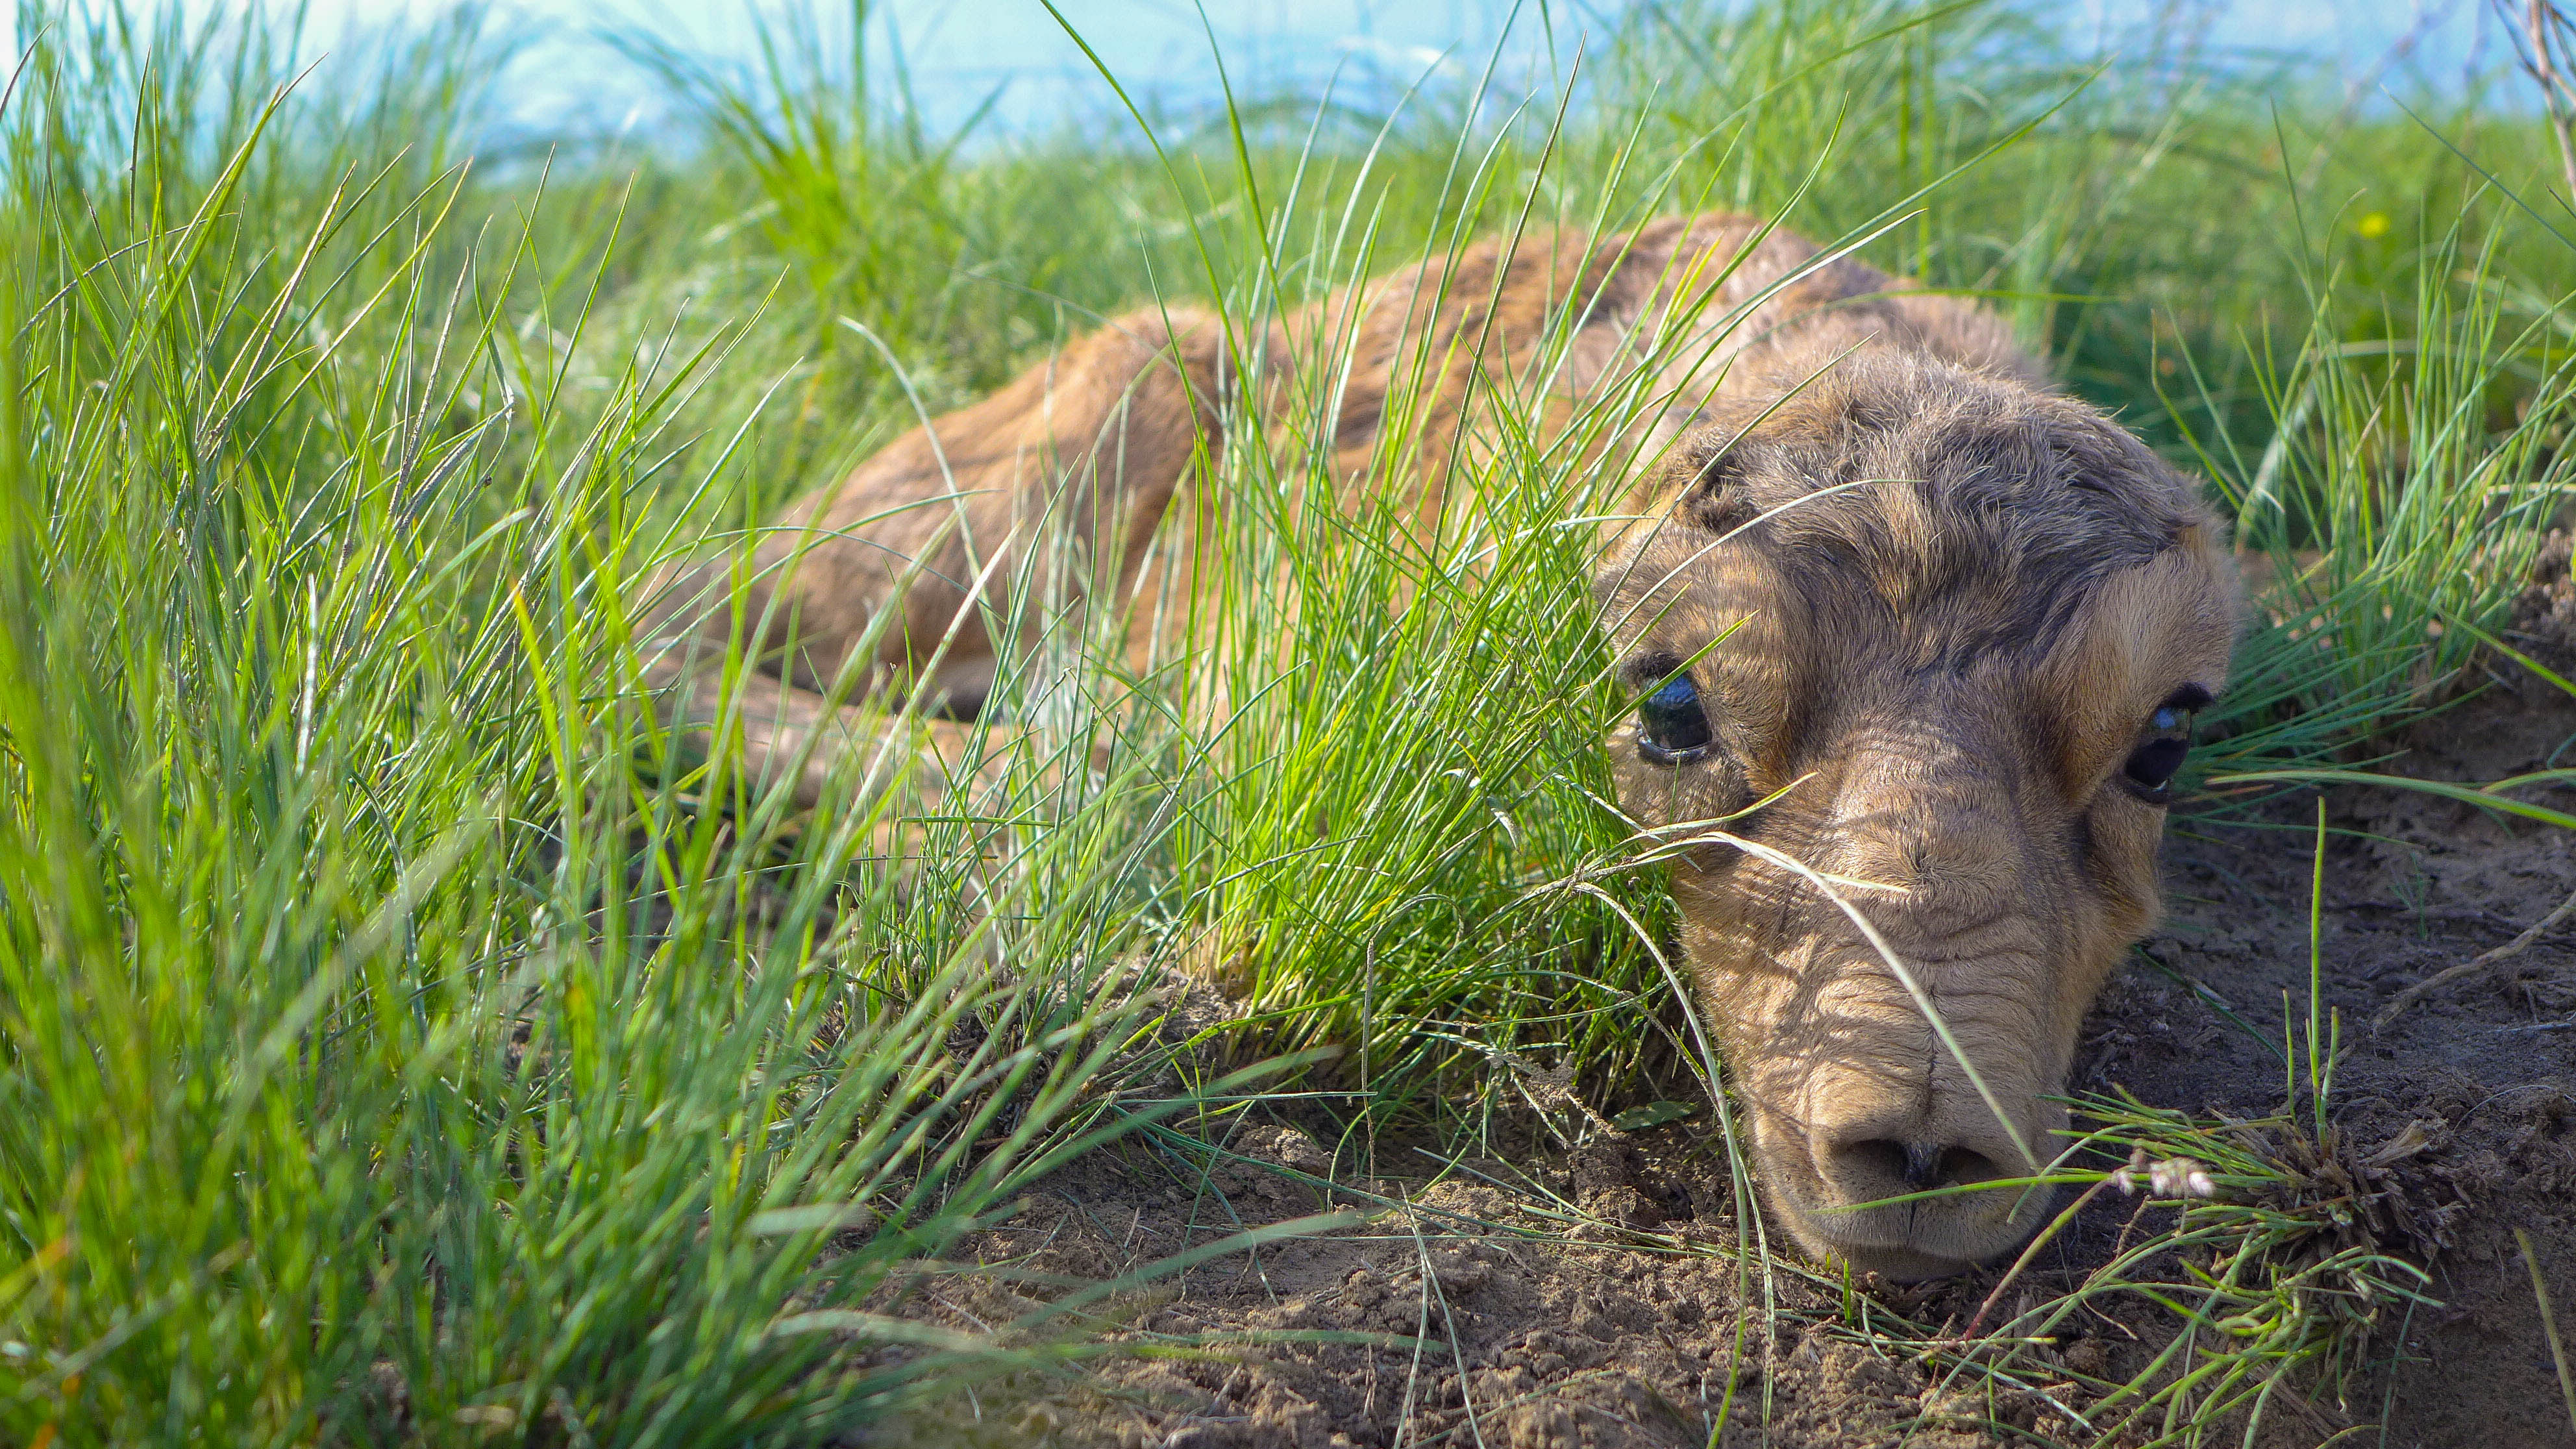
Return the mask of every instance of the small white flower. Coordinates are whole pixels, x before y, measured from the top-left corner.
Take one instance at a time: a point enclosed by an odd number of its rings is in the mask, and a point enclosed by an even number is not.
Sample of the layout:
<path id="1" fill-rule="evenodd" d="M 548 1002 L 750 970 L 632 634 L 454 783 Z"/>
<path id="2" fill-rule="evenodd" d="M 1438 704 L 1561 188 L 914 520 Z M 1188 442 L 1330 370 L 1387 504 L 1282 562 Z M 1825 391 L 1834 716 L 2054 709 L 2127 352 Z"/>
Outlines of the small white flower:
<path id="1" fill-rule="evenodd" d="M 2195 1161 L 2186 1157 L 2176 1157 L 2160 1161 L 2150 1161 L 2141 1147 L 2134 1151 L 2128 1164 L 2111 1174 L 2109 1183 L 2125 1196 L 2138 1192 L 2141 1177 L 2145 1178 L 2146 1190 L 2151 1196 L 2209 1198 L 2217 1195 L 2217 1185 L 2211 1174 Z"/>
<path id="2" fill-rule="evenodd" d="M 2151 1190 L 2155 1195 L 2169 1197 L 2210 1197 L 2215 1195 L 2215 1184 L 2210 1174 L 2190 1158 L 2176 1157 L 2152 1164 L 2151 1172 Z"/>

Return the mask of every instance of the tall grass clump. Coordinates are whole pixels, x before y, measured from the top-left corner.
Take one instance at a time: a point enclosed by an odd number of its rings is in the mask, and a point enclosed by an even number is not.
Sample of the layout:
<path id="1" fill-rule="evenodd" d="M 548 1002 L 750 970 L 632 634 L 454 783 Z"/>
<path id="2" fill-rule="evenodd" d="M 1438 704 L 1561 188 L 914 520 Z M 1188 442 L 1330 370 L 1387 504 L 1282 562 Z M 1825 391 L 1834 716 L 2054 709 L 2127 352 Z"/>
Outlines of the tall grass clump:
<path id="1" fill-rule="evenodd" d="M 2410 330 L 2384 324 L 2376 336 L 2343 336 L 2345 280 L 2326 272 L 2308 333 L 2295 353 L 2255 361 L 2271 424 L 2259 448 L 2228 430 L 2195 440 L 2202 463 L 2228 499 L 2259 617 L 2240 663 L 2244 686 L 2229 700 L 2229 720 L 2248 725 L 2213 756 L 2218 762 L 2325 762 L 2408 714 L 2435 704 L 2526 585 L 2541 542 L 2576 483 L 2564 442 L 2576 420 L 2576 359 L 2559 320 L 2565 299 L 2536 305 L 2499 274 L 2492 241 L 2466 255 L 2460 223 L 2429 239 L 2404 310 Z"/>
<path id="2" fill-rule="evenodd" d="M 642 574 L 696 537 L 643 523 L 654 490 L 729 497 L 741 450 L 674 430 L 752 318 L 688 348 L 656 336 L 591 339 L 585 278 L 552 287 L 541 256 L 462 219 L 482 195 L 468 170 L 381 143 L 455 122 L 368 112 L 369 96 L 464 104 L 484 51 L 363 93 L 297 74 L 294 32 L 247 23 L 128 25 L 114 12 L 92 25 L 21 25 L 34 49 L 7 112 L 0 622 L 0 1437 L 15 1443 L 478 1441 L 496 1432 L 576 1443 L 811 1442 L 964 1370 L 1048 1361 L 1050 1338 L 960 1339 L 882 1317 L 870 1294 L 1002 1209 L 1098 1109 L 1081 1094 L 1130 1044 L 1126 817 L 1003 833 L 890 823 L 891 792 L 793 828 L 720 758 L 695 772 L 676 761 L 640 692 L 624 605 Z M 977 896 L 916 897 L 913 882 L 973 871 Z"/>
<path id="3" fill-rule="evenodd" d="M 1186 919 L 1184 968 L 1216 981 L 1285 1042 L 1344 1043 L 1343 1081 L 1393 1108 L 1424 1087 L 1511 1086 L 1532 1072 L 1591 1070 L 1596 1088 L 1624 1080 L 1653 1036 L 1635 1028 L 1661 1008 L 1651 943 L 1664 911 L 1624 859 L 1630 828 L 1611 807 L 1599 732 L 1617 706 L 1589 587 L 1592 520 L 1614 504 L 1628 469 L 1652 464 L 1618 441 L 1649 404 L 1640 389 L 1620 390 L 1568 419 L 1550 416 L 1559 348 L 1543 344 L 1527 379 L 1470 373 L 1465 406 L 1509 421 L 1457 453 L 1460 483 L 1426 504 L 1405 440 L 1428 432 L 1457 366 L 1427 340 L 1397 360 L 1377 451 L 1340 501 L 1336 383 L 1354 364 L 1349 339 L 1325 333 L 1302 354 L 1269 361 L 1301 379 L 1285 414 L 1234 429 L 1213 483 L 1227 505 L 1216 649 L 1187 685 L 1198 698 L 1227 702 L 1200 748 L 1209 765 L 1178 843 L 1184 875 L 1199 884 Z M 1302 275 L 1247 289 L 1251 316 L 1329 305 L 1340 290 L 1401 265 L 1445 263 L 1487 235 L 1614 231 L 1607 217 L 1535 214 L 1538 189 L 1462 139 L 1453 158 L 1452 226 L 1416 246 L 1379 244 L 1368 170 L 1308 193 L 1301 174 L 1278 213 L 1253 219 L 1283 239 L 1306 227 L 1331 239 L 1303 247 Z M 1466 302 L 1444 281 L 1426 307 Z"/>

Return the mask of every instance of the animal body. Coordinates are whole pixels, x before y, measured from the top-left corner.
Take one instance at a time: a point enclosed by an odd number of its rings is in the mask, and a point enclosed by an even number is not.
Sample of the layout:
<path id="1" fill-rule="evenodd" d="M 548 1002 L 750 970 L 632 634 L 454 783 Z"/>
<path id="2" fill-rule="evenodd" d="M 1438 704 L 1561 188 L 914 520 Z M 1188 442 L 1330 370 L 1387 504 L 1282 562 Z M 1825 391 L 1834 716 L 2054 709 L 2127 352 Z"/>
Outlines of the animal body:
<path id="1" fill-rule="evenodd" d="M 808 799 L 830 786 L 816 732 L 860 725 L 826 695 L 856 678 L 878 708 L 971 712 L 1005 663 L 1069 610 L 1124 609 L 1130 653 L 1154 652 L 1175 599 L 1192 591 L 1211 472 L 1196 466 L 1240 420 L 1298 405 L 1326 410 L 1337 487 L 1394 465 L 1415 521 L 1460 509 L 1499 406 L 1555 428 L 1621 388 L 1620 423 L 1587 436 L 1627 495 L 1601 527 L 1596 597 L 1637 712 L 1608 737 L 1623 806 L 1650 835 L 1693 840 L 1670 870 L 1689 970 L 1751 1120 L 1753 1157 L 1769 1205 L 1807 1250 L 1903 1280 L 1951 1272 L 2023 1242 L 2048 1207 L 2046 1191 L 1939 1192 L 2033 1173 L 2050 1161 L 2078 1023 L 2115 963 L 2159 909 L 2154 854 L 2194 711 L 2222 688 L 2240 606 L 2223 530 L 2190 483 L 2096 409 L 2055 392 L 1999 319 L 1742 216 L 1667 218 L 1621 236 L 1558 234 L 1487 244 L 1362 284 L 1250 332 L 1205 314 L 1164 308 L 1117 318 L 986 399 L 918 427 L 785 517 L 757 548 L 739 612 L 709 609 L 713 569 L 665 581 L 661 682 L 682 686 L 738 622 L 779 697 L 743 723 L 755 767 L 795 771 Z M 1267 362 L 1321 347 L 1348 361 L 1326 380 Z"/>

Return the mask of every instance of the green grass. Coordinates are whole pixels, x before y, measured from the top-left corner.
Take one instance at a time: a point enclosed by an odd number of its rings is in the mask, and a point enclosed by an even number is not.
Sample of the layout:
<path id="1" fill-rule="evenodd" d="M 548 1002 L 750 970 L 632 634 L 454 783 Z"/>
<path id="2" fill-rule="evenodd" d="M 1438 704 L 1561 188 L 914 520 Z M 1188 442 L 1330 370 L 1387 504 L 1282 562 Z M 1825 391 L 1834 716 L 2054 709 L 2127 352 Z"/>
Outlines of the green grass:
<path id="1" fill-rule="evenodd" d="M 933 134 L 829 28 L 781 22 L 761 68 L 731 76 L 640 33 L 619 42 L 689 104 L 695 130 L 662 146 L 471 163 L 508 37 L 454 18 L 301 74 L 312 48 L 276 17 L 186 26 L 21 5 L 33 49 L 0 116 L 0 571 L 0 1438 L 16 1444 L 401 1442 L 812 1443 L 931 1392 L 1080 1355 L 1078 1334 L 932 1340 L 867 1314 L 889 1272 L 944 1251 L 1097 1135 L 1244 1094 L 1254 1079 L 1167 1084 L 1153 992 L 1183 967 L 1223 970 L 1252 1014 L 1237 1051 L 1288 1052 L 1347 1118 L 1473 1135 L 1490 1114 L 1557 1080 L 1604 1107 L 1715 1068 L 1674 1000 L 1657 870 L 1611 807 L 1596 740 L 1618 706 L 1589 617 L 1582 515 L 1616 478 L 1522 429 L 1497 437 L 1482 511 L 1402 547 L 1377 516 L 1298 506 L 1322 423 L 1295 411 L 1204 463 L 1232 498 L 1215 648 L 1140 682 L 1067 637 L 1003 684 L 1019 727 L 983 737 L 980 783 L 927 806 L 902 748 L 847 762 L 872 785 L 807 816 L 660 730 L 642 693 L 626 609 L 656 563 L 741 542 L 784 500 L 1121 305 L 1191 299 L 1249 323 L 1351 280 L 1517 228 L 1617 228 L 1683 207 L 1751 208 L 2005 309 L 2080 389 L 2210 476 L 2295 585 L 2251 636 L 2217 767 L 2245 776 L 2370 759 L 2372 732 L 2430 701 L 2498 611 L 2569 476 L 2564 247 L 2504 192 L 2548 208 L 2546 138 L 2483 97 L 2418 97 L 2426 122 L 2349 114 L 2311 77 L 2193 69 L 2178 35 L 2139 40 L 2173 64 L 2099 67 L 2021 8 L 1775 0 L 1745 9 L 1641 6 L 1572 97 L 1472 96 L 1445 81 L 1381 116 L 1261 95 L 1143 142 L 1125 117 L 1035 137 Z M 2247 1266 L 2225 1289 L 2276 1303 L 2312 1271 L 2398 1292 L 2392 1268 L 2273 1253 L 2272 1220 L 2208 1207 L 2180 1224 Z M 2349 1336 L 2260 1328 L 2268 1362 L 2334 1366 Z M 2207 1129 L 2128 1104 L 2116 1130 L 2170 1146 Z M 2199 1388 L 2148 1387 L 2169 1425 L 2216 1423 Z M 2181 1284 L 2212 1323 L 2256 1308 Z M 1775 1268 L 1748 1221 L 1746 1280 Z"/>

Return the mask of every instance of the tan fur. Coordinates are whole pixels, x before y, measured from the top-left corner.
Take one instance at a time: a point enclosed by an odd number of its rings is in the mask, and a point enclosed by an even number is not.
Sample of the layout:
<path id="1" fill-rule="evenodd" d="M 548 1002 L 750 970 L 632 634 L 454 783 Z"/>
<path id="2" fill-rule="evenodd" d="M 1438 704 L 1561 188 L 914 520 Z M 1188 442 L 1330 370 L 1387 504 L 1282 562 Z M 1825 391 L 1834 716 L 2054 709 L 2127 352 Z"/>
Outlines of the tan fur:
<path id="1" fill-rule="evenodd" d="M 1230 417 L 1329 408 L 1339 482 L 1391 455 L 1408 470 L 1415 528 L 1454 510 L 1494 407 L 1535 405 L 1550 430 L 1620 387 L 1643 389 L 1632 423 L 1591 445 L 1638 476 L 1629 516 L 1602 532 L 1601 616 L 1640 690 L 1738 624 L 1693 670 L 1719 737 L 1707 759 L 1670 767 L 1641 760 L 1632 723 L 1610 737 L 1623 804 L 1646 830 L 1693 838 L 1672 872 L 1685 950 L 1753 1123 L 1755 1158 L 1773 1207 L 1808 1249 L 1902 1277 L 1947 1271 L 2013 1247 L 2038 1220 L 2046 1194 L 1977 1193 L 1865 1208 L 1907 1191 L 1905 1148 L 1934 1152 L 1961 1181 L 2029 1172 L 2055 1152 L 2061 1088 L 2083 1010 L 2158 908 L 2153 855 L 2164 815 L 2116 779 L 2149 714 L 2180 689 L 2218 690 L 2235 629 L 2238 590 L 2219 526 L 2188 483 L 2094 409 L 2055 394 L 1997 319 L 1740 217 L 1702 215 L 1601 239 L 1565 234 L 1477 248 L 1359 286 L 1248 337 L 1201 313 L 1154 311 L 1119 318 L 988 399 L 917 429 L 790 514 L 757 551 L 748 614 L 781 703 L 748 731 L 756 766 L 783 770 L 819 730 L 869 727 L 815 692 L 848 673 L 887 700 L 976 701 L 1008 652 L 1102 599 L 1126 606 L 1128 650 L 1142 663 L 1164 644 L 1169 600 L 1194 591 L 1196 521 L 1224 504 L 1192 489 Z M 1704 825 L 1780 795 L 1723 828 L 1835 878 L 1916 979 L 2012 1125 L 2001 1125 L 1910 993 L 1822 888 L 1790 868 L 1705 837 Z M 726 576 L 699 572 L 666 580 L 657 617 L 675 645 L 655 678 L 684 684 L 739 623 L 701 603 Z M 1346 341 L 1351 367 L 1327 385 L 1276 362 Z M 1017 570 L 1036 583 L 1017 617 L 996 609 Z M 799 774 L 806 799 L 828 786 L 827 756 Z M 1407 437 L 1383 436 L 1389 415 L 1413 419 Z"/>

